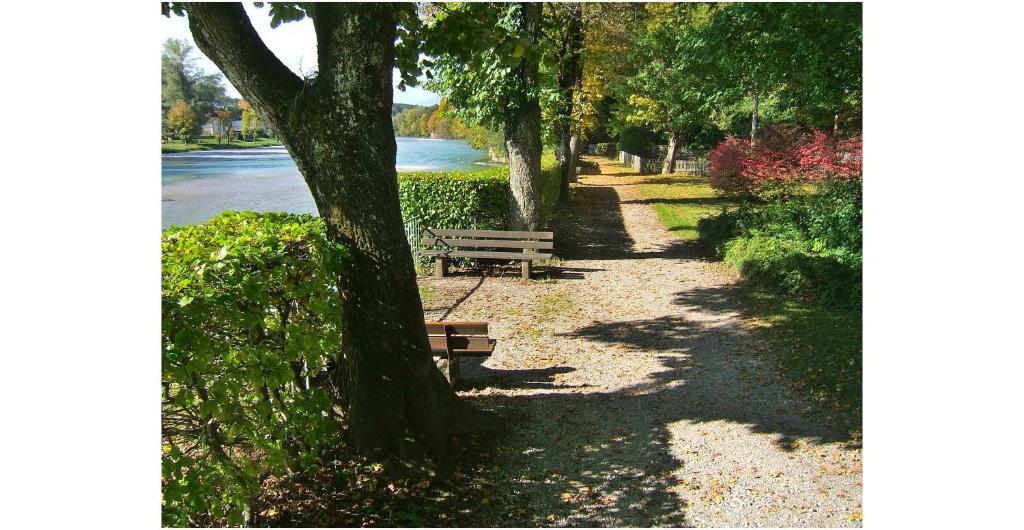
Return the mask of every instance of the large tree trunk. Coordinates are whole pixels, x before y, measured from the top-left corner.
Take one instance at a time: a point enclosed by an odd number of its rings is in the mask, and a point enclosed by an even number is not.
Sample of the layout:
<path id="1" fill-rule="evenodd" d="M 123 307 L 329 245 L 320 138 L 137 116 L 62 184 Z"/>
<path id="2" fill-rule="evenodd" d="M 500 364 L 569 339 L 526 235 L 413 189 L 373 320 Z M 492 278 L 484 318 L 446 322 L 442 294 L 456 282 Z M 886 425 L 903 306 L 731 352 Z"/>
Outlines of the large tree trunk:
<path id="1" fill-rule="evenodd" d="M 541 200 L 540 177 L 541 139 L 540 135 L 541 121 L 541 112 L 538 100 L 534 96 L 522 97 L 518 105 L 510 105 L 505 119 L 504 134 L 508 153 L 512 202 L 511 223 L 515 229 L 538 230 L 541 226 Z M 518 16 L 514 23 L 513 31 L 534 43 L 539 39 L 541 3 L 521 3 Z M 535 87 L 538 80 L 538 61 L 526 55 L 516 69 L 522 87 Z"/>
<path id="2" fill-rule="evenodd" d="M 751 124 L 751 147 L 756 147 L 757 141 L 758 120 L 759 100 L 757 91 L 756 90 L 752 92 L 753 106 Z"/>
<path id="3" fill-rule="evenodd" d="M 311 191 L 331 241 L 348 246 L 352 256 L 338 271 L 337 283 L 341 306 L 341 348 L 333 377 L 337 398 L 344 411 L 348 438 L 357 449 L 419 460 L 429 453 L 442 455 L 459 413 L 470 411 L 455 395 L 431 358 L 410 249 L 404 234 L 398 198 L 395 165 L 396 145 L 391 125 L 392 77 L 396 17 L 393 4 L 317 4 L 310 11 L 317 37 L 319 72 L 315 82 L 305 85 L 265 48 L 239 4 L 188 4 L 187 11 L 195 42 L 221 69 L 243 96 L 260 108 L 296 162 Z"/>
<path id="4" fill-rule="evenodd" d="M 670 131 L 669 138 L 669 143 L 663 164 L 662 171 L 663 174 L 670 174 L 674 172 L 674 163 L 677 155 L 678 145 L 678 133 L 675 131 Z"/>

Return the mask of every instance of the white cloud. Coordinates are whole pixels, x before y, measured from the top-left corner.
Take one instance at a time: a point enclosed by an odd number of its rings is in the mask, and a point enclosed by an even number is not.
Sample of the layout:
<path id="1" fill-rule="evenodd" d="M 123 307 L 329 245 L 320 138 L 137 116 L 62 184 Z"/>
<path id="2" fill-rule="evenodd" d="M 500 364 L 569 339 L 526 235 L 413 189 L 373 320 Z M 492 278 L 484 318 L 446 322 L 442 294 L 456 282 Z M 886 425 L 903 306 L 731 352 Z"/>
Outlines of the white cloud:
<path id="1" fill-rule="evenodd" d="M 258 9 L 250 3 L 245 5 L 245 9 L 258 33 L 271 51 L 287 66 L 299 75 L 304 75 L 316 69 L 317 55 L 315 35 L 311 19 L 307 18 L 301 21 L 282 24 L 276 28 L 270 28 L 269 10 L 266 8 Z M 397 69 L 394 73 L 394 102 L 424 105 L 436 104 L 439 98 L 436 94 L 420 87 L 408 87 L 404 92 L 397 89 L 398 74 Z M 195 45 L 186 18 L 173 15 L 169 18 L 165 18 L 162 22 L 161 42 L 169 38 L 184 39 Z M 208 72 L 220 72 L 215 64 L 206 57 L 196 48 L 200 66 Z M 225 79 L 229 95 L 240 97 L 237 90 Z"/>

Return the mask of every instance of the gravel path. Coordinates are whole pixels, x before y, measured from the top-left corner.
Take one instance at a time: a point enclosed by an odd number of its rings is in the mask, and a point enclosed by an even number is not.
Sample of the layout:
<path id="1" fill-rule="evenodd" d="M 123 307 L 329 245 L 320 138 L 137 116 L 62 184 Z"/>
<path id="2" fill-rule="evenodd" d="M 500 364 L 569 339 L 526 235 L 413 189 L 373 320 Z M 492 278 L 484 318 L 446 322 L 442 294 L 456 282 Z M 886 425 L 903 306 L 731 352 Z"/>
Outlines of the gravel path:
<path id="1" fill-rule="evenodd" d="M 760 345 L 741 316 L 726 273 L 667 231 L 649 206 L 633 194 L 636 184 L 645 180 L 602 161 L 601 174 L 582 176 L 573 191 L 573 204 L 556 228 L 556 247 L 563 260 L 551 279 L 526 282 L 515 277 L 518 269 L 484 277 L 478 270 L 444 279 L 421 278 L 420 285 L 434 289 L 436 296 L 424 305 L 428 318 L 489 321 L 498 345 L 494 356 L 483 362 L 463 360 L 463 396 L 511 412 L 515 422 L 507 436 L 496 442 L 491 478 L 496 488 L 468 523 L 483 526 L 861 526 L 861 454 L 804 401 L 780 384 L 757 352 Z"/>

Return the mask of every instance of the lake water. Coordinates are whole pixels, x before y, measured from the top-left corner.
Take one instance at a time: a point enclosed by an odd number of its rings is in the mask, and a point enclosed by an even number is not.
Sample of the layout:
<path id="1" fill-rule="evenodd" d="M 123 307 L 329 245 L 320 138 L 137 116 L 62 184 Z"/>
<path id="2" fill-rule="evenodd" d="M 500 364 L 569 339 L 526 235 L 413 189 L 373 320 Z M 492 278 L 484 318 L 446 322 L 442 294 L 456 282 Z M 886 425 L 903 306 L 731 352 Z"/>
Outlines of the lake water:
<path id="1" fill-rule="evenodd" d="M 296 213 L 317 213 L 312 197 L 300 173 L 284 146 L 162 154 L 162 229 L 172 226 L 203 222 L 226 210 L 285 211 Z M 465 141 L 399 137 L 397 141 L 396 168 L 400 171 L 470 169 L 486 165 L 486 154 L 467 145 Z"/>

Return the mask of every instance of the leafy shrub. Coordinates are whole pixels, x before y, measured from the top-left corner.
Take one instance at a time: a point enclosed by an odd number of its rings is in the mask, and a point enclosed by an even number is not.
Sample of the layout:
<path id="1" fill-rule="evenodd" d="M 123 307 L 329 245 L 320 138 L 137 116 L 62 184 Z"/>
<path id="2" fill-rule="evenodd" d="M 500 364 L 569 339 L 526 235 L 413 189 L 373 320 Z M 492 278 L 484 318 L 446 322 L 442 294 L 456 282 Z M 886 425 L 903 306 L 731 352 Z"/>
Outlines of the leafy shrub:
<path id="1" fill-rule="evenodd" d="M 348 254 L 347 249 L 326 240 L 320 219 L 306 215 L 228 211 L 204 224 L 172 228 L 162 234 L 162 463 L 163 525 L 175 526 L 242 524 L 263 478 L 315 467 L 322 452 L 337 443 L 338 425 L 332 411 L 333 400 L 325 385 L 326 365 L 339 349 L 340 327 L 335 281 Z"/>
<path id="2" fill-rule="evenodd" d="M 862 177 L 863 145 L 861 134 L 843 139 L 835 139 L 819 131 L 814 131 L 812 137 L 801 144 L 796 150 L 799 165 L 806 180 L 817 182 L 836 180 L 858 180 Z"/>
<path id="3" fill-rule="evenodd" d="M 423 228 L 502 230 L 507 229 L 510 209 L 509 170 L 506 166 L 477 171 L 410 172 L 398 174 L 400 204 L 405 219 L 417 219 Z M 540 193 L 542 217 L 544 222 L 548 222 L 555 213 L 561 182 L 561 166 L 552 152 L 545 152 L 541 157 Z"/>
<path id="4" fill-rule="evenodd" d="M 617 144 L 614 142 L 605 142 L 603 143 L 597 143 L 595 146 L 596 155 L 612 158 L 617 155 Z"/>
<path id="5" fill-rule="evenodd" d="M 658 144 L 658 136 L 654 133 L 645 129 L 634 127 L 628 127 L 621 132 L 617 146 L 617 150 L 627 152 L 642 157 L 652 155 Z"/>
<path id="6" fill-rule="evenodd" d="M 723 210 L 720 214 L 701 218 L 697 222 L 697 228 L 700 240 L 720 258 L 724 253 L 724 244 L 739 234 L 740 212 Z"/>
<path id="7" fill-rule="evenodd" d="M 745 203 L 737 210 L 698 221 L 699 238 L 711 249 L 741 273 L 746 281 L 786 294 L 837 307 L 854 307 L 860 305 L 862 289 L 862 204 L 860 183 L 856 181 L 835 181 L 823 185 L 819 193 L 790 199 L 782 198 L 769 203 L 756 205 Z"/>
<path id="8" fill-rule="evenodd" d="M 540 178 L 541 190 L 541 205 L 542 223 L 546 224 L 552 219 L 555 214 L 556 209 L 561 187 L 561 165 L 557 160 L 553 152 L 546 152 L 542 155 L 541 162 L 541 174 Z"/>
<path id="9" fill-rule="evenodd" d="M 733 195 L 752 195 L 754 191 L 749 180 L 743 178 L 744 162 L 749 155 L 749 142 L 733 136 L 729 136 L 714 148 L 709 155 L 710 172 L 709 183 L 712 188 Z"/>
<path id="10" fill-rule="evenodd" d="M 417 219 L 423 228 L 429 227 L 451 229 L 489 229 L 500 230 L 506 227 L 509 211 L 509 176 L 507 167 L 496 167 L 480 171 L 411 172 L 398 174 L 400 204 L 405 219 Z"/>
<path id="11" fill-rule="evenodd" d="M 728 194 L 767 199 L 774 199 L 793 193 L 800 184 L 860 180 L 862 175 L 862 142 L 860 136 L 844 139 L 835 139 L 819 131 L 814 131 L 808 135 L 801 135 L 797 129 L 790 127 L 773 126 L 765 129 L 756 147 L 751 147 L 748 140 L 729 136 L 710 153 L 710 183 L 713 188 Z"/>

